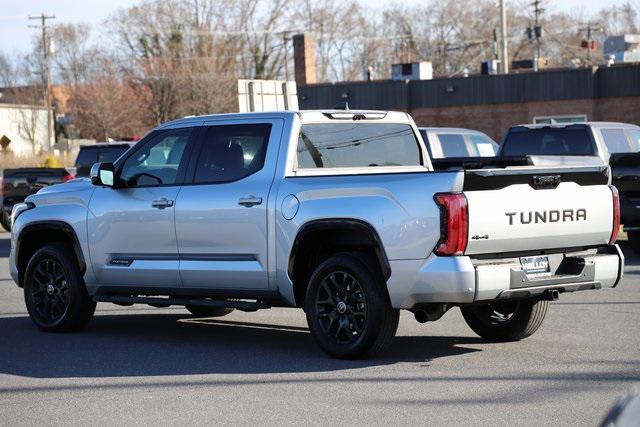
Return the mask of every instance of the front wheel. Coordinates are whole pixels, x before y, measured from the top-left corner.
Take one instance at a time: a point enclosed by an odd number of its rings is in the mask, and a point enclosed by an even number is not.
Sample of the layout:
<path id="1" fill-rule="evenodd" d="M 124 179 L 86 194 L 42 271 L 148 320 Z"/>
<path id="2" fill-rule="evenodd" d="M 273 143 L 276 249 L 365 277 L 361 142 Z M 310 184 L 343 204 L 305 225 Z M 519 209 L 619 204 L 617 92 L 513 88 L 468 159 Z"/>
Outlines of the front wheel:
<path id="1" fill-rule="evenodd" d="M 88 294 L 77 262 L 72 254 L 72 248 L 63 244 L 51 244 L 37 250 L 30 260 L 25 271 L 24 284 L 24 294 L 26 306 L 32 321 L 41 329 L 47 331 L 74 331 L 79 330 L 86 326 L 94 314 L 96 303 L 92 301 Z"/>
<path id="2" fill-rule="evenodd" d="M 358 254 L 339 254 L 328 259 L 317 267 L 311 277 L 306 294 L 305 309 L 308 324 L 313 337 L 322 349 L 331 356 L 346 359 L 355 359 L 373 355 L 384 351 L 391 343 L 397 330 L 399 319 L 399 311 L 392 308 L 382 275 L 374 264 Z"/>
<path id="3" fill-rule="evenodd" d="M 466 322 L 475 333 L 484 338 L 493 341 L 516 341 L 528 337 L 537 331 L 545 318 L 549 302 L 541 300 L 520 300 L 516 301 L 499 302 L 480 305 L 466 306 L 461 307 L 461 311 Z"/>

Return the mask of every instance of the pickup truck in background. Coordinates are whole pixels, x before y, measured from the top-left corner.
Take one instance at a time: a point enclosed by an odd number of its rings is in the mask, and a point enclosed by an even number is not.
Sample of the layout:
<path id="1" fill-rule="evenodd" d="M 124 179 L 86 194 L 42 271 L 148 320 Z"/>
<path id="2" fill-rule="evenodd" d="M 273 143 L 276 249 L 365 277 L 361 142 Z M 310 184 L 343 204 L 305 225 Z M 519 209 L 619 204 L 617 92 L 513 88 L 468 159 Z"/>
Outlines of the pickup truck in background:
<path id="1" fill-rule="evenodd" d="M 14 205 L 23 202 L 27 196 L 35 193 L 44 187 L 52 185 L 66 182 L 73 178 L 65 168 L 17 168 L 15 169 L 4 169 L 0 178 L 0 225 L 7 231 L 11 231 L 11 212 Z"/>
<path id="2" fill-rule="evenodd" d="M 437 321 L 451 308 L 459 307 L 468 325 L 485 340 L 512 341 L 530 336 L 541 326 L 551 300 L 566 292 L 615 287 L 622 277 L 624 258 L 616 242 L 620 207 L 605 164 L 573 168 L 512 166 L 436 171 L 412 117 L 402 112 L 332 110 L 230 114 L 179 119 L 156 128 L 114 163 L 96 164 L 90 178 L 44 189 L 14 207 L 10 263 L 11 276 L 24 291 L 26 305 L 33 322 L 44 331 L 80 330 L 91 320 L 97 302 L 160 306 L 183 305 L 195 316 L 222 316 L 234 309 L 252 311 L 277 306 L 304 308 L 312 336 L 325 352 L 338 358 L 359 358 L 375 354 L 392 345 L 401 309 L 411 310 L 418 322 Z M 575 324 L 574 328 L 599 326 Z"/>
<path id="3" fill-rule="evenodd" d="M 640 127 L 631 124 L 602 122 L 587 122 L 577 124 L 527 125 L 513 126 L 505 135 L 499 154 L 506 157 L 519 156 L 529 156 L 534 164 L 539 166 L 586 165 L 609 164 L 612 171 L 612 182 L 619 192 L 621 207 L 621 221 L 628 236 L 630 245 L 640 254 Z"/>
<path id="4" fill-rule="evenodd" d="M 78 154 L 75 163 L 75 177 L 89 177 L 90 169 L 95 163 L 106 162 L 114 162 L 134 144 L 130 142 L 107 142 L 80 146 Z"/>

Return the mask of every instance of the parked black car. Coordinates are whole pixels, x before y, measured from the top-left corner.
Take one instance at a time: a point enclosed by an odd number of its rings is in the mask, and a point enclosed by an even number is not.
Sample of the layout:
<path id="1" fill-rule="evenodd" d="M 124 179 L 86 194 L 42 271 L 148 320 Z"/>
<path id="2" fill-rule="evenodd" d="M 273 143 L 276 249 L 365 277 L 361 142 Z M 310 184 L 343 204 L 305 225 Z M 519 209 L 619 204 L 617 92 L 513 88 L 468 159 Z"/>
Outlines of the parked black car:
<path id="1" fill-rule="evenodd" d="M 125 142 L 117 142 L 115 143 L 100 143 L 89 145 L 85 145 L 81 146 L 75 162 L 76 173 L 75 177 L 88 177 L 91 168 L 95 163 L 106 162 L 113 162 L 117 159 L 133 145 L 133 143 Z"/>
<path id="2" fill-rule="evenodd" d="M 26 197 L 37 192 L 44 187 L 68 181 L 74 177 L 64 168 L 19 168 L 15 169 L 5 169 L 2 174 L 2 179 L 0 182 L 0 224 L 5 230 L 10 231 L 11 227 L 11 210 L 15 204 L 23 202 Z"/>

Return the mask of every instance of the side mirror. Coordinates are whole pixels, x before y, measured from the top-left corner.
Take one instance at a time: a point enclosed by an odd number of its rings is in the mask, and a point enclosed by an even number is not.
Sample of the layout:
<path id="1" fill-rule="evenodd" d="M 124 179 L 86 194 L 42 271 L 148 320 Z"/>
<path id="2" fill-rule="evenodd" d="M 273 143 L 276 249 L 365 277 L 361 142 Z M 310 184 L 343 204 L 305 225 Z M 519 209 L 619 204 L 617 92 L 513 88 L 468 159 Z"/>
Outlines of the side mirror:
<path id="1" fill-rule="evenodd" d="M 92 184 L 96 186 L 105 186 L 114 187 L 114 167 L 113 163 L 109 162 L 104 162 L 102 163 L 95 163 L 92 167 L 90 172 L 90 176 Z"/>

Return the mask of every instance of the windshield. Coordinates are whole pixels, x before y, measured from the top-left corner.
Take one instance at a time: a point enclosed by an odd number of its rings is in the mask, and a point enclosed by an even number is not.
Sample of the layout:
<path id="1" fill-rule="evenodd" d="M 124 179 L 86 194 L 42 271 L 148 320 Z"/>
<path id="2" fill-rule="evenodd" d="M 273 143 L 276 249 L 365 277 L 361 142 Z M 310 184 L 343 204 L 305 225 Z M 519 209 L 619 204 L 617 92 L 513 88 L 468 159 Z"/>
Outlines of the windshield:
<path id="1" fill-rule="evenodd" d="M 520 156 L 529 155 L 552 156 L 596 156 L 596 151 L 594 145 L 586 127 L 562 128 L 544 127 L 546 128 L 521 128 L 511 129 L 508 133 L 502 145 L 501 155 L 505 156 Z"/>

